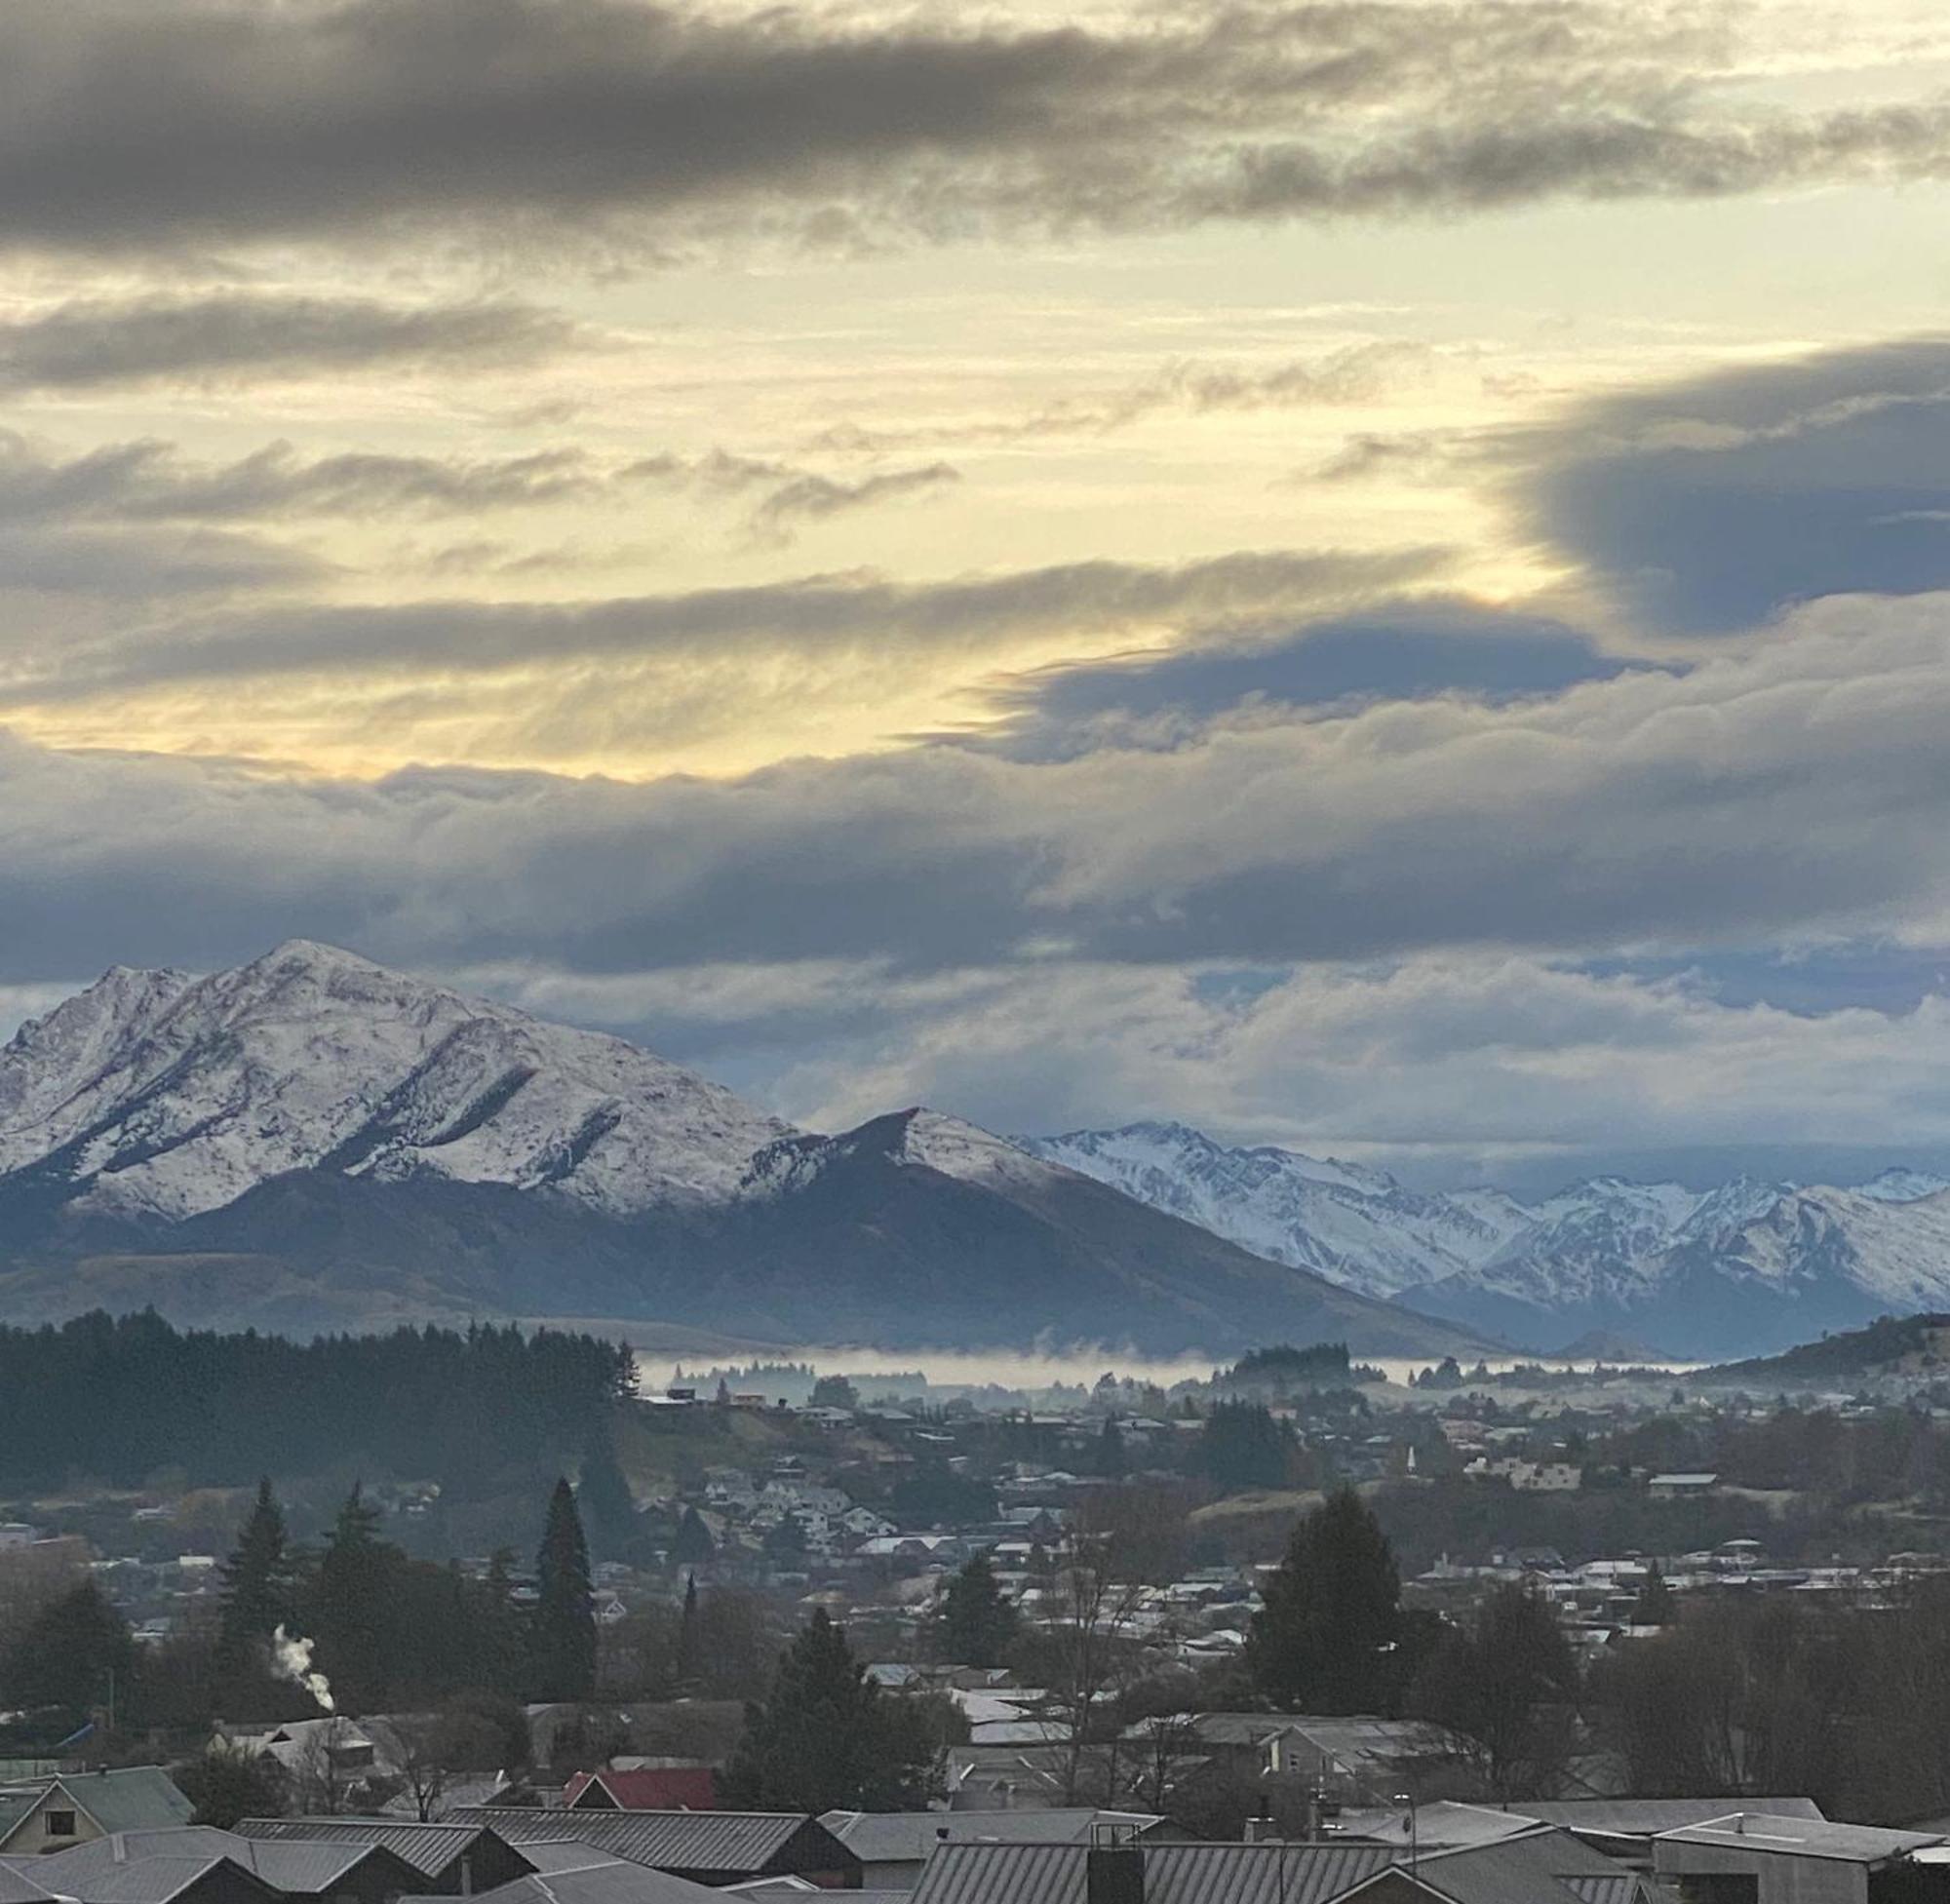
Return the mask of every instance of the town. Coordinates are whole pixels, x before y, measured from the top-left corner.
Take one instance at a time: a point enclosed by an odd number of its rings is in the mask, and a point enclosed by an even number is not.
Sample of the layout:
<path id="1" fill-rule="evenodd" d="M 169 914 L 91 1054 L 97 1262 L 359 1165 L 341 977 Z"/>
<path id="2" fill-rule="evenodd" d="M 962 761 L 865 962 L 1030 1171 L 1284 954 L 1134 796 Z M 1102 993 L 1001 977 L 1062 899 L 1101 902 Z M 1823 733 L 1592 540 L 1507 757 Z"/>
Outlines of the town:
<path id="1" fill-rule="evenodd" d="M 144 1410 L 133 1385 L 123 1420 L 38 1427 L 10 1447 L 0 1550 L 0 1885 L 6 1897 L 80 1904 L 506 1892 L 508 1904 L 674 1904 L 690 1886 L 911 1892 L 920 1904 L 1152 1899 L 1950 1897 L 1950 1757 L 1937 1695 L 1950 1659 L 1950 1384 L 1933 1317 L 1831 1340 L 1762 1369 L 1426 1365 L 1396 1380 L 1333 1344 L 1268 1348 L 1169 1385 L 1116 1374 L 1027 1391 L 782 1364 L 676 1367 L 654 1379 L 627 1350 L 547 1331 L 410 1332 L 297 1347 L 101 1318 L 0 1337 L 0 1364 L 53 1368 L 85 1351 L 98 1375 L 201 1357 L 208 1440 L 175 1436 L 176 1463 L 141 1473 Z M 440 1369 L 456 1434 L 399 1406 L 360 1444 L 361 1386 Z M 269 1355 L 288 1355 L 286 1414 L 265 1435 L 232 1434 L 219 1402 Z M 466 1433 L 480 1382 L 540 1439 Z M 255 1487 L 224 1478 L 261 1456 Z"/>

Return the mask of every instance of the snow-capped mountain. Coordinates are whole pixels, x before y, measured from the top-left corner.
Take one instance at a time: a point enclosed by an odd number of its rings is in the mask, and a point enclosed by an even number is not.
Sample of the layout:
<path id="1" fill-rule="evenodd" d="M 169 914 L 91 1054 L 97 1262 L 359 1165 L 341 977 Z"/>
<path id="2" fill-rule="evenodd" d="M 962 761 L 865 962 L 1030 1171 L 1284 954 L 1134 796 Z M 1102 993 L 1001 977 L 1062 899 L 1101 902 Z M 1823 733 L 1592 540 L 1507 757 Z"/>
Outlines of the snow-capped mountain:
<path id="1" fill-rule="evenodd" d="M 707 1079 L 616 1037 L 557 1026 L 302 940 L 212 977 L 119 969 L 19 1033 L 0 1055 L 0 1317 L 60 1315 L 91 1305 L 156 1306 L 191 1321 L 303 1327 L 481 1312 L 678 1321 L 766 1343 L 1001 1344 L 1082 1341 L 1222 1353 L 1271 1339 L 1342 1340 L 1365 1353 L 1439 1353 L 1484 1345 L 1472 1331 L 1364 1298 L 1304 1269 L 1276 1263 L 940 1112 L 911 1108 L 832 1138 L 796 1130 Z"/>
<path id="2" fill-rule="evenodd" d="M 791 1131 L 709 1081 L 615 1037 L 543 1024 L 516 1011 L 401 976 L 332 948 L 295 941 L 246 966 L 204 979 L 118 970 L 18 1034 L 0 1057 L 0 1180 L 27 1168 L 63 1180 L 78 1212 L 176 1221 L 219 1208 L 275 1175 L 323 1167 L 389 1183 L 423 1177 L 559 1189 L 611 1216 L 728 1194 L 752 1152 Z"/>
<path id="3" fill-rule="evenodd" d="M 1311 1270 L 1364 1294 L 1384 1298 L 1443 1278 L 1490 1257 L 1532 1221 L 1528 1212 L 1499 1193 L 1464 1199 L 1420 1195 L 1381 1171 L 1271 1147 L 1228 1148 L 1181 1124 L 1141 1123 L 1115 1129 L 1020 1141 L 1023 1148 L 1119 1188 L 1140 1200 L 1214 1230 L 1257 1254 Z"/>
<path id="4" fill-rule="evenodd" d="M 1373 1169 L 1268 1147 L 1229 1148 L 1181 1125 L 1150 1123 L 1024 1142 L 1025 1146 L 1280 1261 L 1310 1267 L 1330 1279 L 1543 1351 L 1584 1336 L 1627 1335 L 1681 1355 L 1713 1355 L 1780 1346 L 1895 1310 L 1950 1306 L 1950 1181 L 1914 1170 L 1891 1170 L 1852 1190 L 1736 1178 L 1702 1192 L 1678 1185 L 1593 1178 L 1528 1205 L 1494 1187 L 1424 1195 Z"/>

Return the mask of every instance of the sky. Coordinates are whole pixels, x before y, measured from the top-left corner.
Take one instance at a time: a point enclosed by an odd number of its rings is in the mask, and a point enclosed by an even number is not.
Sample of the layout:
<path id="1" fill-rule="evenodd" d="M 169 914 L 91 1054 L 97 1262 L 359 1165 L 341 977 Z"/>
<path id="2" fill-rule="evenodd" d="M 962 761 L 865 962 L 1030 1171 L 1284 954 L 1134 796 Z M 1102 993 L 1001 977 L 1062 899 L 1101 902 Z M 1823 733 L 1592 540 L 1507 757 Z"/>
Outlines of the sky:
<path id="1" fill-rule="evenodd" d="M 1926 0 L 1668 0 L 760 7 L 572 0 L 14 0 L 0 15 L 0 1032 L 117 964 L 216 969 L 299 935 L 643 1041 L 817 1129 L 925 1102 L 1009 1132 L 1177 1117 L 1221 1137 L 1378 1162 L 1416 1181 L 1545 1186 L 1584 1173 L 1854 1177 L 1950 1158 L 1950 22 Z"/>

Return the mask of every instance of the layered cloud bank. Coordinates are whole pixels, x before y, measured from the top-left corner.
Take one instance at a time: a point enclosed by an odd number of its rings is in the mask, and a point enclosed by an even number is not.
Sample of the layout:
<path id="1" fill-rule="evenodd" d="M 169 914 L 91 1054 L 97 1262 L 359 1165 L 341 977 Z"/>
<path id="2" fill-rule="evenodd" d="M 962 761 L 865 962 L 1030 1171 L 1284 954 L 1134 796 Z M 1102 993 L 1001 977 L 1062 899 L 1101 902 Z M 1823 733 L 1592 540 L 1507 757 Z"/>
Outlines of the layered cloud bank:
<path id="1" fill-rule="evenodd" d="M 817 1124 L 921 1098 L 1014 1130 L 1165 1116 L 1445 1174 L 1947 1149 L 1940 949 L 1950 948 L 1950 475 L 1941 455 L 1950 344 L 1936 330 L 1950 30 L 1902 0 L 1851 10 L 1545 0 L 992 12 L 654 7 L 628 0 L 21 0 L 0 30 L 0 1023 L 115 961 L 211 968 L 305 935 L 642 1035 Z"/>

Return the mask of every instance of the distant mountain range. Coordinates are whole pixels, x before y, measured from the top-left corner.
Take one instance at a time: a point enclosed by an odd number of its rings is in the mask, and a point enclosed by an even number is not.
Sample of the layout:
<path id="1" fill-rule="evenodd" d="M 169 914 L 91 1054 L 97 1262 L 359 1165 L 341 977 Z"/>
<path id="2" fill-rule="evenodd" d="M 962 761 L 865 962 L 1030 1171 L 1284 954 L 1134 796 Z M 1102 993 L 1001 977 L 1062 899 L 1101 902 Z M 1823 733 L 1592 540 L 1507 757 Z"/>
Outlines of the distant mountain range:
<path id="1" fill-rule="evenodd" d="M 1544 1351 L 1580 1339 L 1647 1341 L 1675 1356 L 1707 1357 L 1776 1349 L 1886 1314 L 1950 1306 L 1950 1179 L 1894 1169 L 1852 1188 L 1771 1184 L 1741 1177 L 1706 1190 L 1597 1177 L 1529 1204 L 1492 1187 L 1446 1194 L 1414 1192 L 1384 1172 L 1269 1147 L 1230 1148 L 1180 1124 L 1143 1123 L 1019 1142 L 1038 1156 L 1080 1172 L 1270 1259 L 1312 1270 L 1346 1287 Z"/>
<path id="2" fill-rule="evenodd" d="M 1361 1355 L 1474 1354 L 1492 1345 L 1469 1325 L 1415 1311 L 1306 1265 L 1274 1260 L 1083 1173 L 934 1111 L 911 1107 L 831 1138 L 795 1130 L 702 1077 L 616 1037 L 558 1027 L 301 940 L 215 976 L 118 969 L 19 1033 L 0 1055 L 0 1319 L 22 1320 L 152 1303 L 180 1322 L 301 1329 L 505 1314 L 668 1322 L 770 1343 L 992 1347 L 1085 1343 L 1226 1355 L 1268 1341 L 1344 1340 Z"/>

